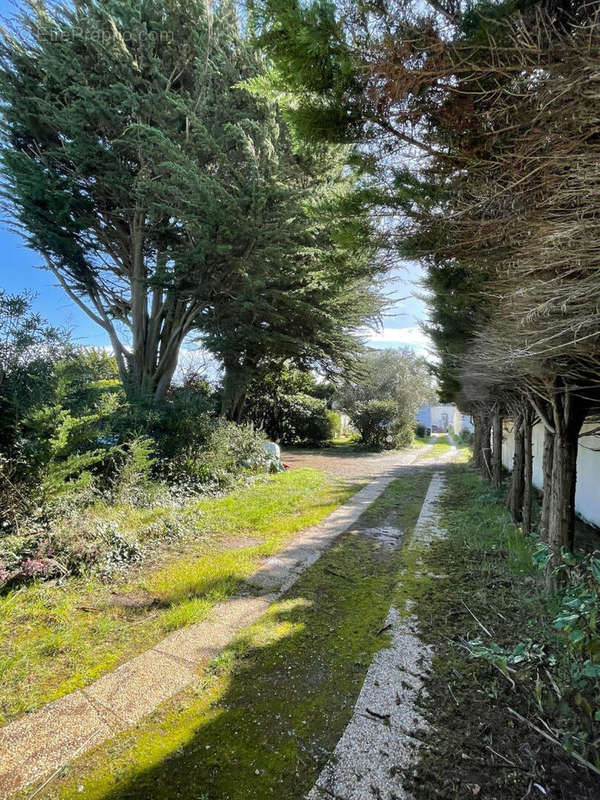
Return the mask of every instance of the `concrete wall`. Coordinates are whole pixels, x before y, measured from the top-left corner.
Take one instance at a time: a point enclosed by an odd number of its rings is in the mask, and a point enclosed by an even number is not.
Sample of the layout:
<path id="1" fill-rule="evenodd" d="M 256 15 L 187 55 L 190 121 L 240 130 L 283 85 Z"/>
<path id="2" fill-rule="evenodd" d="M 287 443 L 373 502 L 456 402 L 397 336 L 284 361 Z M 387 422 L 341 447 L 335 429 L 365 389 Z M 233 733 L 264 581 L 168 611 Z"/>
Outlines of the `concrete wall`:
<path id="1" fill-rule="evenodd" d="M 583 435 L 580 439 L 577 466 L 576 511 L 580 517 L 596 526 L 600 526 L 600 436 L 595 434 L 584 435 L 593 430 L 598 425 L 590 423 L 584 425 L 582 431 Z M 541 423 L 534 426 L 532 439 L 533 459 L 533 483 L 538 489 L 543 489 L 542 461 L 543 454 L 544 429 Z M 513 422 L 505 422 L 502 451 L 504 467 L 512 471 L 514 453 L 514 431 Z"/>

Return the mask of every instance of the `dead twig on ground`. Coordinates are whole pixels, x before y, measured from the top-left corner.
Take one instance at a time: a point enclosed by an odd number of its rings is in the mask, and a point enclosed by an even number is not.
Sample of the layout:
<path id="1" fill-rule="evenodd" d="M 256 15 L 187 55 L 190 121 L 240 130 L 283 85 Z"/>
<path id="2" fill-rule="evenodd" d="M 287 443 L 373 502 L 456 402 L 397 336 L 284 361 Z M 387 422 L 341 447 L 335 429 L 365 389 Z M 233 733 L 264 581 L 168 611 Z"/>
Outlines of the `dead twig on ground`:
<path id="1" fill-rule="evenodd" d="M 378 630 L 375 635 L 378 636 L 385 632 L 393 627 L 392 623 L 385 625 Z"/>
<path id="2" fill-rule="evenodd" d="M 487 629 L 475 615 L 462 599 L 461 602 L 468 612 L 482 629 L 490 638 L 493 638 L 493 634 Z"/>
<path id="3" fill-rule="evenodd" d="M 496 751 L 488 745 L 486 745 L 486 749 L 490 751 L 491 753 L 500 758 L 508 764 L 516 768 L 517 766 L 514 762 Z"/>
<path id="4" fill-rule="evenodd" d="M 575 751 L 570 751 L 565 748 L 557 738 L 540 728 L 508 706 L 508 711 L 520 721 L 526 724 L 550 742 L 559 747 L 581 765 L 598 775 L 600 775 L 600 770 L 594 765 L 578 753 Z"/>
<path id="5" fill-rule="evenodd" d="M 324 571 L 325 573 L 329 574 L 347 581 L 351 581 L 353 580 L 349 577 L 330 568 L 325 566 Z"/>
<path id="6" fill-rule="evenodd" d="M 365 708 L 366 712 L 373 717 L 385 721 L 389 721 L 391 715 L 388 713 L 381 714 L 377 712 L 373 711 L 367 707 Z"/>

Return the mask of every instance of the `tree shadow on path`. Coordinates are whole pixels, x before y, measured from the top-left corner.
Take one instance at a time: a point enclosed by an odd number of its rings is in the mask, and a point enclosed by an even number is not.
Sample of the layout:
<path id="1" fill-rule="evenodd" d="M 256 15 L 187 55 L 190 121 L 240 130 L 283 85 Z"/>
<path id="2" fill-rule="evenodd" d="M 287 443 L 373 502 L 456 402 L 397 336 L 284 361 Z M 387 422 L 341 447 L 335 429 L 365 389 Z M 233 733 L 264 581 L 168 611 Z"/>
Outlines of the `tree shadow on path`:
<path id="1" fill-rule="evenodd" d="M 390 486 L 353 529 L 342 535 L 262 619 L 239 635 L 192 688 L 165 705 L 136 728 L 97 748 L 74 765 L 73 771 L 45 796 L 94 800 L 254 800 L 303 798 L 326 763 L 348 721 L 373 655 L 387 641 L 383 628 L 402 564 L 402 549 L 372 535 L 374 523 L 412 531 L 432 474 L 432 468 L 415 468 Z"/>

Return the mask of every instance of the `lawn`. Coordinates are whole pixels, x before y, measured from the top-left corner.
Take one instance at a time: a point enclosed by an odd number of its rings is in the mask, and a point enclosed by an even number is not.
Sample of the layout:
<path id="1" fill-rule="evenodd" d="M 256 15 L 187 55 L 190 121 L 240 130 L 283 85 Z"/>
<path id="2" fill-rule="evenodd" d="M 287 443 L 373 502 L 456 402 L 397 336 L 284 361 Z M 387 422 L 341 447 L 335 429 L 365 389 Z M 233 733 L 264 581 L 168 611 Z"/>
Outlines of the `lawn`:
<path id="1" fill-rule="evenodd" d="M 160 640 L 169 631 L 204 618 L 216 602 L 234 594 L 264 558 L 278 551 L 295 532 L 320 520 L 348 498 L 358 487 L 337 482 L 330 475 L 310 469 L 299 469 L 261 479 L 224 497 L 195 501 L 180 509 L 166 508 L 96 507 L 90 512 L 107 520 L 118 520 L 122 529 L 136 531 L 168 522 L 171 526 L 184 519 L 188 534 L 171 542 L 156 541 L 141 566 L 107 582 L 95 577 L 66 579 L 63 583 L 37 581 L 0 597 L 0 721 L 4 723 L 19 715 L 85 685 Z"/>

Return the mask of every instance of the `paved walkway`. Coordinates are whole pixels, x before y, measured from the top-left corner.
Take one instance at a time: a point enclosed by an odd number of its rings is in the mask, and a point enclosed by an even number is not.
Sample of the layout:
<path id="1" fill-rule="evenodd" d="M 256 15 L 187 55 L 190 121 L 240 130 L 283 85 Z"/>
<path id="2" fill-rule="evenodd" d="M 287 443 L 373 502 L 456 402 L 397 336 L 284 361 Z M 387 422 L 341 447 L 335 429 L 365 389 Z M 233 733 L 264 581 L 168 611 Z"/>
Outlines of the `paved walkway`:
<path id="1" fill-rule="evenodd" d="M 432 659 L 432 651 L 419 640 L 415 618 L 402 617 L 392 605 L 385 622 L 390 626 L 391 645 L 377 652 L 370 666 L 355 706 L 354 713 L 331 758 L 319 776 L 314 787 L 306 796 L 306 800 L 321 800 L 334 798 L 342 800 L 409 800 L 404 792 L 398 775 L 414 761 L 414 752 L 419 742 L 410 734 L 425 724 L 415 709 L 415 701 L 422 688 L 422 677 Z M 437 501 L 445 485 L 443 473 L 434 473 L 408 548 L 428 543 L 432 538 L 444 535 L 439 526 Z"/>
<path id="2" fill-rule="evenodd" d="M 7 725 L 0 729 L 0 797 L 5 798 L 15 791 L 37 781 L 41 784 L 77 756 L 135 723 L 151 712 L 161 703 L 179 692 L 193 680 L 195 672 L 214 658 L 239 632 L 262 616 L 274 600 L 291 586 L 305 569 L 316 561 L 333 540 L 352 525 L 404 467 L 414 464 L 429 447 L 380 457 L 375 479 L 316 526 L 301 531 L 277 556 L 267 559 L 248 582 L 262 591 L 259 596 L 239 596 L 215 605 L 210 619 L 175 631 L 153 647 L 83 689 L 61 698 Z"/>

